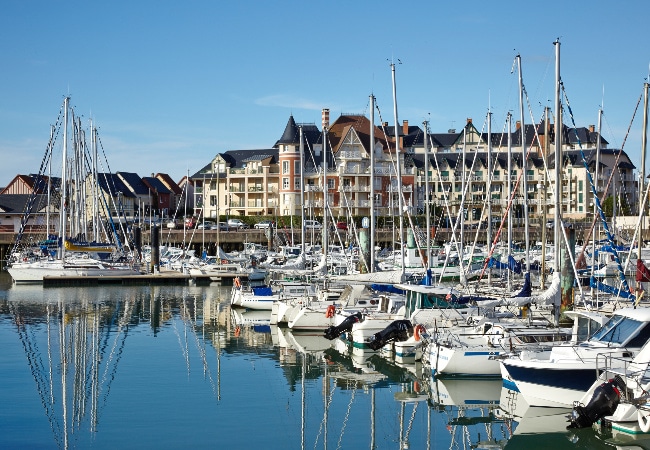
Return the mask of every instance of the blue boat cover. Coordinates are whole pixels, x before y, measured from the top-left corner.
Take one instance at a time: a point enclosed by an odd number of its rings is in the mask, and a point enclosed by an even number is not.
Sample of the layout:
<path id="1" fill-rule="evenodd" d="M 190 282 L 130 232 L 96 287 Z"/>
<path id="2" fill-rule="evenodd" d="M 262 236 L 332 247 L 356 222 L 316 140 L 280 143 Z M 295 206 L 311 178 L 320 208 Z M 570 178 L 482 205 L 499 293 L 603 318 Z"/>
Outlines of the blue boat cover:
<path id="1" fill-rule="evenodd" d="M 254 295 L 259 296 L 269 296 L 273 295 L 273 292 L 271 287 L 265 286 L 257 286 L 259 287 L 254 287 L 252 288 Z"/>

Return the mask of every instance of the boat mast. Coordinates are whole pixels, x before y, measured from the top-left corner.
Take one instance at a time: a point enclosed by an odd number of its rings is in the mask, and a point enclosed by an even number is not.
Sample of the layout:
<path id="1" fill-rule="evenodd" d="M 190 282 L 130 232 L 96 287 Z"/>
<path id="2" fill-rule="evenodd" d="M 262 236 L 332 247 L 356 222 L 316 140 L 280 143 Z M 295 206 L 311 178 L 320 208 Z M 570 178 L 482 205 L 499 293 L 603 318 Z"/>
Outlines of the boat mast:
<path id="1" fill-rule="evenodd" d="M 429 188 L 429 159 L 428 136 L 428 127 L 429 123 L 425 120 L 423 123 L 424 133 L 424 157 L 425 185 L 425 207 L 426 229 L 426 247 L 427 245 L 426 256 L 427 260 L 426 267 L 428 270 L 431 266 L 431 236 L 430 213 Z"/>
<path id="2" fill-rule="evenodd" d="M 398 119 L 396 95 L 396 85 L 395 64 L 391 62 L 392 82 L 393 103 L 395 140 L 395 147 L 397 179 L 398 195 L 399 230 L 399 238 L 401 245 L 401 281 L 403 282 L 405 278 L 405 256 L 404 233 L 403 213 L 404 211 L 402 193 L 402 183 L 401 168 L 400 151 L 399 138 Z"/>
<path id="3" fill-rule="evenodd" d="M 303 159 L 304 149 L 303 128 L 301 124 L 299 127 L 299 137 L 300 141 L 299 145 L 300 169 L 300 188 L 301 192 L 300 194 L 301 216 L 301 224 L 304 224 L 304 208 L 305 203 L 304 192 L 304 163 Z M 304 225 L 301 228 L 301 258 L 305 258 L 305 229 Z"/>
<path id="4" fill-rule="evenodd" d="M 486 248 L 491 248 L 492 230 L 492 209 L 491 186 L 493 168 L 492 167 L 492 148 L 491 125 L 491 120 L 492 114 L 489 110 L 487 117 L 488 121 L 487 125 L 488 131 L 487 161 L 487 183 L 486 190 L 488 213 L 488 224 L 486 234 L 486 241 L 487 243 Z M 491 275 L 492 271 L 488 268 L 488 283 L 491 283 Z"/>
<path id="5" fill-rule="evenodd" d="M 554 157 L 555 169 L 554 214 L 554 259 L 555 271 L 559 274 L 561 269 L 560 254 L 561 232 L 562 223 L 561 220 L 561 200 L 560 196 L 561 192 L 561 149 L 562 141 L 561 137 L 562 131 L 562 115 L 560 105 L 560 43 L 558 38 L 554 43 L 556 52 L 555 83 L 555 108 L 556 114 L 554 127 L 555 135 L 555 152 Z"/>
<path id="6" fill-rule="evenodd" d="M 370 98 L 370 150 L 369 148 L 370 156 L 370 233 L 370 265 L 369 272 L 374 272 L 375 268 L 375 223 L 376 219 L 375 214 L 375 195 L 374 188 L 375 166 L 375 152 L 374 150 L 375 146 L 374 123 L 374 105 L 375 97 L 371 93 Z"/>
<path id="7" fill-rule="evenodd" d="M 49 241 L 50 231 L 50 224 L 51 202 L 52 178 L 52 168 L 53 150 L 55 130 L 54 126 L 51 126 L 50 135 L 49 147 L 48 152 L 49 152 L 48 173 L 47 196 L 47 203 L 46 226 L 46 231 L 47 229 L 46 237 Z"/>
<path id="8" fill-rule="evenodd" d="M 645 163 L 647 148 L 648 111 L 648 97 L 649 85 L 647 81 L 644 85 L 644 110 L 642 136 L 641 158 L 641 173 L 639 179 L 639 194 L 640 208 L 639 212 L 641 220 L 640 221 L 638 252 L 638 259 L 642 258 L 641 254 L 643 243 L 643 230 L 645 206 L 643 203 L 643 199 L 645 190 Z"/>
<path id="9" fill-rule="evenodd" d="M 596 195 L 598 194 L 599 180 L 600 151 L 601 141 L 602 107 L 598 112 L 598 133 L 596 145 L 596 157 L 595 162 L 594 177 L 596 189 Z M 591 276 L 594 276 L 596 261 L 596 234 L 597 236 L 596 226 L 594 226 L 592 233 L 592 251 L 591 272 Z M 598 212 L 596 198 L 593 201 L 593 208 L 594 218 L 597 217 Z M 595 291 L 590 282 L 590 294 L 593 299 Z"/>
<path id="10" fill-rule="evenodd" d="M 507 118 L 508 137 L 507 148 L 507 174 L 506 178 L 507 188 L 507 197 L 510 201 L 512 197 L 512 123 L 512 114 L 508 111 Z M 508 262 L 511 254 L 512 244 L 512 208 L 508 208 L 507 212 L 508 216 L 507 241 L 508 249 L 506 253 L 508 257 Z M 507 286 L 509 292 L 511 289 L 511 271 L 508 269 Z"/>
<path id="11" fill-rule="evenodd" d="M 323 123 L 323 128 L 322 132 L 323 140 L 323 213 L 322 241 L 323 245 L 322 253 L 325 258 L 325 263 L 327 267 L 328 245 L 327 212 L 327 194 L 328 190 L 327 185 L 327 144 L 328 124 Z"/>
<path id="12" fill-rule="evenodd" d="M 522 151 L 522 163 L 523 181 L 522 185 L 523 193 L 523 205 L 525 233 L 525 249 L 526 271 L 530 272 L 529 243 L 528 203 L 527 163 L 526 138 L 524 116 L 523 81 L 522 72 L 521 57 L 518 53 L 516 57 L 518 64 L 519 92 L 520 114 L 521 145 Z"/>
<path id="13" fill-rule="evenodd" d="M 63 142 L 62 159 L 62 174 L 60 190 L 61 188 L 60 219 L 60 234 L 59 238 L 60 242 L 60 259 L 63 260 L 65 256 L 66 219 L 67 200 L 67 156 L 68 136 L 67 138 L 68 117 L 69 97 L 65 97 L 64 102 Z"/>

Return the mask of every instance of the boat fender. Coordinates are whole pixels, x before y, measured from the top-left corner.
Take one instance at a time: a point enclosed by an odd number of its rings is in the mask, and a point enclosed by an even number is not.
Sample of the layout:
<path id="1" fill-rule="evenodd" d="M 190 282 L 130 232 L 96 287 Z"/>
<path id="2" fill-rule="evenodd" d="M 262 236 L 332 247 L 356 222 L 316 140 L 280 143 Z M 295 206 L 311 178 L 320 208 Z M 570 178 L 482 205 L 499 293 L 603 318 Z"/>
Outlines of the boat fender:
<path id="1" fill-rule="evenodd" d="M 326 313 L 326 318 L 330 318 L 334 317 L 336 309 L 337 308 L 333 305 L 329 305 L 327 308 Z"/>
<path id="2" fill-rule="evenodd" d="M 234 280 L 234 284 L 237 289 L 241 288 L 241 282 L 239 277 L 236 277 Z"/>
<path id="3" fill-rule="evenodd" d="M 427 332 L 426 331 L 425 327 L 421 324 L 417 324 L 414 329 L 414 335 L 415 341 L 419 342 L 422 338 L 422 335 Z"/>

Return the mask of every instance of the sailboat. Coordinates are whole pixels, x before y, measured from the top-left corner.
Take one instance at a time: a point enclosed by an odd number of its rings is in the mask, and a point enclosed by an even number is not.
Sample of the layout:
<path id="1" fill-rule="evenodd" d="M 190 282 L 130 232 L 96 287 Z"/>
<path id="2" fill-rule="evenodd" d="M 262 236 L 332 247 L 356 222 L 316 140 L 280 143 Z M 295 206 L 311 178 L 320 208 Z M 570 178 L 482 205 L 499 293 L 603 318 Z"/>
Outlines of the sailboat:
<path id="1" fill-rule="evenodd" d="M 8 263 L 8 270 L 15 283 L 30 282 L 42 282 L 47 277 L 76 276 L 115 276 L 136 275 L 140 273 L 134 262 L 128 255 L 119 239 L 113 221 L 109 220 L 110 230 L 106 229 L 99 218 L 99 211 L 118 210 L 122 205 L 109 204 L 118 193 L 107 199 L 99 188 L 96 146 L 92 146 L 95 154 L 90 155 L 84 138 L 85 134 L 69 103 L 70 97 L 65 97 L 63 107 L 63 120 L 58 122 L 63 135 L 60 185 L 53 187 L 51 172 L 54 152 L 54 132 L 49 143 L 35 187 L 21 222 L 21 226 Z M 24 234 L 37 207 L 35 199 L 47 180 L 47 238 L 36 245 Z M 58 234 L 49 234 L 51 205 L 55 197 L 59 197 L 58 220 Z M 73 128 L 73 139 L 69 142 L 69 123 Z M 93 167 L 88 167 L 87 160 L 93 160 Z M 106 242 L 99 242 L 102 231 Z M 51 175 L 45 174 L 46 168 Z"/>

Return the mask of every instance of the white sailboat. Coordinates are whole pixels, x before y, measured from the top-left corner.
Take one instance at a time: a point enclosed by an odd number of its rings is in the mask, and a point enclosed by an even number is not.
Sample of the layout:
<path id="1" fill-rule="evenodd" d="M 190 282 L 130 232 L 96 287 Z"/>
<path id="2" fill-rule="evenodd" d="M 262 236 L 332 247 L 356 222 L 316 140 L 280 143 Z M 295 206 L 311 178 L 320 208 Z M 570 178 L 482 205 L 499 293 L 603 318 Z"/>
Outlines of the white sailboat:
<path id="1" fill-rule="evenodd" d="M 104 231 L 104 236 L 113 238 L 113 242 L 98 242 L 101 224 L 98 214 L 97 205 L 111 200 L 99 197 L 102 195 L 97 188 L 97 166 L 87 167 L 86 158 L 96 161 L 97 154 L 87 155 L 87 146 L 83 139 L 84 134 L 69 105 L 69 97 L 65 97 L 63 107 L 63 118 L 62 122 L 63 136 L 61 165 L 62 173 L 57 193 L 60 197 L 60 206 L 58 212 L 58 235 L 50 235 L 50 204 L 47 205 L 48 216 L 46 233 L 48 245 L 23 244 L 24 232 L 29 222 L 34 202 L 30 201 L 8 263 L 8 270 L 15 283 L 30 282 L 42 282 L 47 277 L 76 276 L 121 276 L 136 275 L 140 273 L 132 260 L 128 261 L 122 247 L 115 234 Z M 71 143 L 74 151 L 69 152 L 68 122 L 72 122 L 75 140 Z M 51 162 L 53 158 L 54 141 L 47 147 L 45 160 Z M 47 175 L 48 185 L 48 202 L 52 194 L 52 177 Z M 39 173 L 36 186 L 41 185 L 46 176 Z M 92 234 L 93 242 L 88 242 L 86 237 Z M 32 198 L 37 197 L 38 191 L 35 187 Z M 94 226 L 89 229 L 90 222 Z"/>

